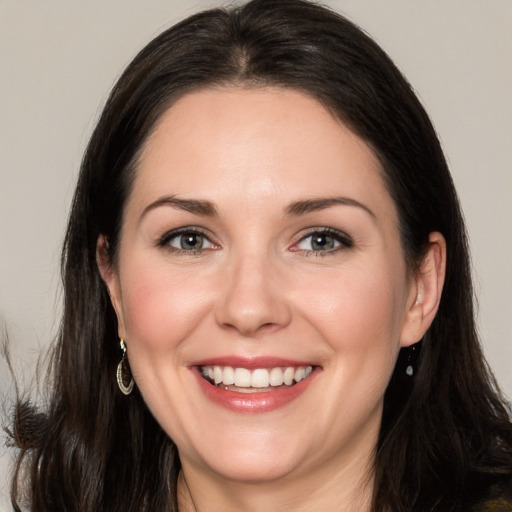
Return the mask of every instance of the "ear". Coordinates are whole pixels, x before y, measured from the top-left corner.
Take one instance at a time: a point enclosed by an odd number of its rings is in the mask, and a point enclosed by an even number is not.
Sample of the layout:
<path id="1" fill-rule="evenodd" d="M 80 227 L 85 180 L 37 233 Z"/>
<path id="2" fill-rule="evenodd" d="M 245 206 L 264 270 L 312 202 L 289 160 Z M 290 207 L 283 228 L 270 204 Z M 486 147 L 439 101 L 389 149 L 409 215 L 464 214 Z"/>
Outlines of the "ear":
<path id="1" fill-rule="evenodd" d="M 122 302 L 122 297 L 120 283 L 118 274 L 112 262 L 107 238 L 103 235 L 98 236 L 96 251 L 96 259 L 100 274 L 106 285 L 112 305 L 116 313 L 118 321 L 118 334 L 121 339 L 126 339 Z"/>
<path id="2" fill-rule="evenodd" d="M 411 281 L 411 287 L 407 301 L 405 316 L 401 332 L 400 345 L 404 347 L 409 346 L 419 341 L 424 335 L 431 324 L 438 310 L 445 278 L 446 264 L 446 243 L 444 238 L 439 232 L 434 232 L 429 235 L 429 242 L 427 251 L 416 274 Z"/>

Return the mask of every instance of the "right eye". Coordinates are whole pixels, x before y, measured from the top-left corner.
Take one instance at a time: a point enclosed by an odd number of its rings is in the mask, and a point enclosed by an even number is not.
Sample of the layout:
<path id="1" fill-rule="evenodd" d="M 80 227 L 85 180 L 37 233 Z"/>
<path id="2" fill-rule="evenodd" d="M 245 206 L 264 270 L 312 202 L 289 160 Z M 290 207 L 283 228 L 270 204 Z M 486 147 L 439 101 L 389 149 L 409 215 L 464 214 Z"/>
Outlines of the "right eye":
<path id="1" fill-rule="evenodd" d="M 205 250 L 211 249 L 215 249 L 216 247 L 207 237 L 206 235 L 199 231 L 191 229 L 186 229 L 184 230 L 174 231 L 166 234 L 159 243 L 160 246 L 166 247 L 174 251 L 186 253 L 199 253 Z"/>

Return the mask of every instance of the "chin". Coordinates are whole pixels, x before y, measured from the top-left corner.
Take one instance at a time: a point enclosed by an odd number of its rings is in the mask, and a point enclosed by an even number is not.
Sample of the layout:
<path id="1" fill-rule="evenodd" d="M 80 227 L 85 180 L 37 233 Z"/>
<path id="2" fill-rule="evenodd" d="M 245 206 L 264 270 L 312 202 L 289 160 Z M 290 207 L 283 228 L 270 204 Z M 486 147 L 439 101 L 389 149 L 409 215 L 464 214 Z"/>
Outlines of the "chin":
<path id="1" fill-rule="evenodd" d="M 301 451 L 297 445 L 297 440 L 295 443 L 283 442 L 283 434 L 269 437 L 268 433 L 253 435 L 249 432 L 239 433 L 236 440 L 232 436 L 222 439 L 217 438 L 215 445 L 206 448 L 205 452 L 196 454 L 202 466 L 220 477 L 231 481 L 251 483 L 258 483 L 278 480 L 285 477 L 301 465 L 302 459 L 300 455 Z"/>
<path id="2" fill-rule="evenodd" d="M 284 460 L 276 461 L 273 456 L 271 460 L 267 454 L 261 453 L 250 458 L 234 457 L 235 458 L 226 457 L 223 461 L 219 461 L 210 467 L 210 471 L 227 480 L 236 482 L 253 484 L 273 482 L 284 478 L 292 472 L 294 466 L 293 462 Z"/>

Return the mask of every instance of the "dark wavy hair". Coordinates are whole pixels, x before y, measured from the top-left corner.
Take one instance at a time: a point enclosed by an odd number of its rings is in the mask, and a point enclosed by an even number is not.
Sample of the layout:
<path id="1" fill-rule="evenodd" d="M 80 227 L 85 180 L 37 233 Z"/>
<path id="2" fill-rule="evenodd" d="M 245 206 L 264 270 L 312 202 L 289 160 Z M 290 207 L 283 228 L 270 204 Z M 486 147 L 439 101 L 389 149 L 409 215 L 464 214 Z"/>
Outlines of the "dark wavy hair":
<path id="1" fill-rule="evenodd" d="M 483 357 L 474 325 L 473 297 L 466 234 L 457 196 L 434 128 L 409 84 L 382 49 L 354 24 L 326 8 L 304 0 L 254 0 L 242 6 L 204 11 L 179 23 L 152 40 L 132 61 L 113 89 L 86 150 L 72 206 L 63 253 L 64 314 L 53 358 L 48 406 L 41 408 L 18 398 L 11 433 L 20 450 L 12 486 L 12 501 L 16 511 L 26 503 L 31 511 L 145 512 L 177 511 L 177 478 L 181 466 L 175 445 L 151 415 L 137 390 L 127 398 L 116 387 L 115 370 L 121 356 L 117 336 L 117 321 L 96 262 L 97 237 L 107 237 L 111 260 L 116 261 L 124 205 L 130 192 L 141 148 L 159 117 L 181 96 L 196 89 L 229 85 L 244 87 L 274 86 L 299 90 L 318 100 L 370 146 L 381 161 L 388 189 L 398 210 L 404 255 L 410 271 L 417 271 L 432 231 L 440 231 L 447 241 L 447 274 L 438 314 L 417 349 L 416 371 L 412 378 L 405 375 L 408 354 L 401 353 L 386 393 L 382 423 L 375 455 L 375 484 L 373 511 L 467 511 L 493 496 L 509 492 L 512 472 L 512 430 L 510 412 Z"/>

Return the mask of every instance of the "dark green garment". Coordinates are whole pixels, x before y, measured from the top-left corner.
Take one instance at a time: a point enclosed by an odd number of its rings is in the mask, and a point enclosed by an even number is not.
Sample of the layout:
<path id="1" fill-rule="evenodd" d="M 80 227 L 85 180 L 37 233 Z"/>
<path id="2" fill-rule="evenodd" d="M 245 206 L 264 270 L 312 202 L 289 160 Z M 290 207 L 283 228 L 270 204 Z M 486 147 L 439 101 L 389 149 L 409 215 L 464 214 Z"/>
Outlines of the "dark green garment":
<path id="1" fill-rule="evenodd" d="M 496 500 L 492 500 L 485 503 L 482 507 L 478 509 L 478 512 L 512 512 L 512 502 L 504 499 L 498 499 Z"/>

